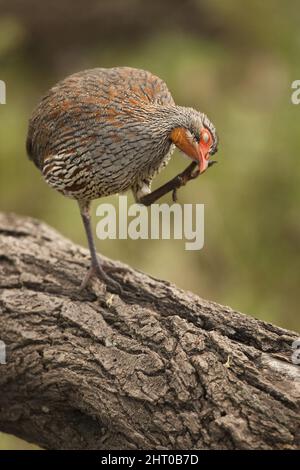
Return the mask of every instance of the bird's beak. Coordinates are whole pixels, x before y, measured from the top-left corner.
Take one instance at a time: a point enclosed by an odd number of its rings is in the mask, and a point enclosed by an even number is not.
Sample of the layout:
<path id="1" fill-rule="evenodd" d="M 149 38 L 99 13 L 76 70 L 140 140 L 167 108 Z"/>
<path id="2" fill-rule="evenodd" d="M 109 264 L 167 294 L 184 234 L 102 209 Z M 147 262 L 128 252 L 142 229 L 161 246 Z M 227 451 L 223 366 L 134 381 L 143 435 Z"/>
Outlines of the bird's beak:
<path id="1" fill-rule="evenodd" d="M 198 143 L 188 138 L 186 134 L 186 130 L 183 128 L 175 128 L 171 133 L 171 139 L 174 144 L 183 152 L 192 159 L 198 161 L 200 174 L 204 172 L 207 168 L 209 164 L 209 150 L 203 142 Z"/>
<path id="2" fill-rule="evenodd" d="M 209 161 L 209 149 L 206 148 L 208 147 L 202 144 L 204 143 L 200 142 L 201 143 L 197 144 L 198 150 L 198 157 L 200 174 L 204 172 L 208 167 Z"/>

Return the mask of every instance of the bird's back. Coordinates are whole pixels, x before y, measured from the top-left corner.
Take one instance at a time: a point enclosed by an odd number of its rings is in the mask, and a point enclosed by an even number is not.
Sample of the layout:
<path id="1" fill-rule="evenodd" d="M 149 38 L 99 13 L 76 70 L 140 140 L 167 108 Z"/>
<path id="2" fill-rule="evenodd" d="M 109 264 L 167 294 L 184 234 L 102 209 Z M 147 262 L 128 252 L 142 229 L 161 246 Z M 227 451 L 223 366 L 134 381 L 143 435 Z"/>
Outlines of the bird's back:
<path id="1" fill-rule="evenodd" d="M 76 140 L 76 136 L 92 134 L 91 130 L 97 128 L 97 134 L 100 138 L 103 130 L 103 138 L 110 126 L 116 130 L 121 127 L 125 116 L 131 113 L 134 120 L 136 110 L 151 104 L 174 105 L 174 101 L 164 81 L 147 71 L 128 67 L 117 67 L 113 68 L 96 68 L 76 73 L 66 78 L 50 89 L 48 93 L 44 96 L 34 111 L 29 123 L 27 142 L 27 153 L 40 169 L 43 163 L 43 158 L 51 153 L 64 149 L 64 145 Z"/>
<path id="2" fill-rule="evenodd" d="M 149 163 L 148 159 L 163 159 L 167 149 L 161 149 L 162 155 L 155 156 L 147 155 L 147 127 L 146 122 L 156 106 L 174 106 L 174 101 L 165 83 L 159 78 L 147 71 L 125 67 L 118 67 L 109 69 L 98 68 L 77 73 L 68 77 L 49 90 L 35 110 L 30 120 L 27 141 L 27 151 L 29 156 L 43 173 L 48 183 L 57 189 L 72 197 L 79 198 L 84 196 L 93 198 L 127 189 L 134 178 L 141 168 Z M 158 161 L 152 163 L 157 166 Z"/>

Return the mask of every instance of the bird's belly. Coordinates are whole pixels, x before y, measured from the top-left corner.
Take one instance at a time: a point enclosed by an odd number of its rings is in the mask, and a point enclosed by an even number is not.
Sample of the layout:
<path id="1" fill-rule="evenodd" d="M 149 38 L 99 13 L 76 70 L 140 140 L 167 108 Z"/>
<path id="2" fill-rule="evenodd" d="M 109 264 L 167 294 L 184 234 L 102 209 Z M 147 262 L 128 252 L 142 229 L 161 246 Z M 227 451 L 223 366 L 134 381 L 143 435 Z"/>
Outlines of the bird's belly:
<path id="1" fill-rule="evenodd" d="M 170 157 L 172 150 L 169 145 L 156 151 L 147 149 L 139 152 L 135 151 L 124 153 L 121 152 L 112 154 L 103 152 L 95 155 L 95 152 L 86 152 L 84 155 L 68 153 L 55 155 L 45 160 L 43 172 L 45 178 L 48 184 L 69 197 L 76 199 L 83 199 L 90 200 L 126 191 L 130 188 L 138 181 L 145 179 L 152 179 L 166 164 Z"/>
<path id="2" fill-rule="evenodd" d="M 101 161 L 94 165 L 94 177 L 96 185 L 96 198 L 106 195 L 110 195 L 123 192 L 129 189 L 135 184 L 137 180 L 153 178 L 167 163 L 171 155 L 170 144 L 165 148 L 158 154 L 149 150 L 145 154 L 132 152 L 130 155 L 120 156 L 119 157 L 102 155 Z"/>

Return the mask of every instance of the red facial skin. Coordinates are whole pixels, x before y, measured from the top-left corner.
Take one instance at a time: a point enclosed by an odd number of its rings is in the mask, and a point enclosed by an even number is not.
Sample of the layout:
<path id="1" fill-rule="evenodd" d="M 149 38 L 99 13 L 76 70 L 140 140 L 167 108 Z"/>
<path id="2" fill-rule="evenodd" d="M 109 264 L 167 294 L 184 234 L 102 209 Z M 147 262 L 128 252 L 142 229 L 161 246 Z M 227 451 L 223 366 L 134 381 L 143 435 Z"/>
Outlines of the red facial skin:
<path id="1" fill-rule="evenodd" d="M 198 145 L 199 157 L 199 167 L 200 173 L 204 172 L 207 169 L 210 155 L 209 156 L 209 152 L 212 142 L 212 138 L 211 134 L 207 129 L 203 129 L 200 134 L 200 141 Z"/>
<path id="2" fill-rule="evenodd" d="M 205 128 L 202 129 L 200 133 L 200 141 L 198 142 L 194 139 L 192 139 L 190 133 L 184 128 L 175 128 L 171 133 L 171 139 L 174 144 L 189 157 L 199 162 L 199 170 L 201 174 L 207 169 L 210 155 L 209 154 L 210 149 L 212 144 L 212 138 L 211 134 L 209 130 Z"/>

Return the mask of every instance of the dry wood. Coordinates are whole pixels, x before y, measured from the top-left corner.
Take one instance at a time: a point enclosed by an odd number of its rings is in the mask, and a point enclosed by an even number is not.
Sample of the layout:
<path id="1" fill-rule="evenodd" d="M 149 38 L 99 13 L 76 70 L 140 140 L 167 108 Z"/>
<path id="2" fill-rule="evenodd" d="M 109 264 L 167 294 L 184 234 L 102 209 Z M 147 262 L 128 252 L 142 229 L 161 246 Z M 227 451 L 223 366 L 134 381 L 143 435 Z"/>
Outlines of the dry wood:
<path id="1" fill-rule="evenodd" d="M 294 449 L 299 447 L 299 367 L 291 362 L 291 345 L 298 335 L 234 311 L 230 308 L 206 301 L 167 282 L 158 280 L 120 264 L 105 260 L 107 267 L 118 266 L 112 274 L 122 285 L 125 292 L 122 298 L 105 292 L 97 279 L 89 290 L 79 294 L 78 288 L 89 263 L 88 252 L 72 243 L 44 224 L 28 218 L 2 214 L 0 218 L 0 338 L 7 346 L 7 365 L 0 364 L 0 429 L 46 448 L 59 449 L 255 449 Z"/>

